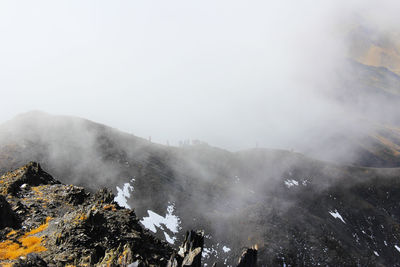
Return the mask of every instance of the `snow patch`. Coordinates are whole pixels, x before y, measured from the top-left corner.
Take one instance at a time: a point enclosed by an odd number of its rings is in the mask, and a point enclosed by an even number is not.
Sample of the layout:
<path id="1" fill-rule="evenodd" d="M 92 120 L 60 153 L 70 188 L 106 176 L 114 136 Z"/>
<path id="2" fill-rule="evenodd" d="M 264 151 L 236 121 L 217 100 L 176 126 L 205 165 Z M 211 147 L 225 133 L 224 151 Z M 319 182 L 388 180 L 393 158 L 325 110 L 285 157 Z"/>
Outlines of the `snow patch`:
<path id="1" fill-rule="evenodd" d="M 170 243 L 170 244 L 174 244 L 176 240 L 176 237 L 172 237 L 172 239 L 165 231 L 164 234 L 166 241 Z"/>
<path id="2" fill-rule="evenodd" d="M 378 252 L 374 251 L 374 254 L 377 256 L 379 256 Z"/>
<path id="3" fill-rule="evenodd" d="M 228 247 L 227 246 L 223 246 L 222 250 L 226 253 L 230 251 L 232 250 Z"/>
<path id="4" fill-rule="evenodd" d="M 284 181 L 285 185 L 289 188 L 294 186 L 298 186 L 299 184 L 299 182 L 295 180 L 291 179 L 290 180 L 288 179 Z"/>
<path id="5" fill-rule="evenodd" d="M 396 245 L 393 246 L 397 249 L 396 250 L 400 252 L 400 247 Z"/>
<path id="6" fill-rule="evenodd" d="M 180 218 L 173 214 L 174 210 L 174 204 L 169 204 L 167 208 L 167 213 L 164 217 L 150 210 L 147 210 L 148 216 L 139 221 L 148 229 L 154 233 L 156 233 L 158 228 L 164 231 L 164 226 L 173 233 L 176 234 L 180 229 Z M 176 240 L 176 237 L 172 237 L 165 232 L 164 233 L 167 242 L 174 244 Z"/>
<path id="7" fill-rule="evenodd" d="M 202 257 L 206 258 L 210 258 L 211 255 L 213 255 L 217 258 L 218 258 L 218 254 L 217 250 L 213 247 L 207 248 L 205 247 L 203 248 Z"/>
<path id="8" fill-rule="evenodd" d="M 128 205 L 127 201 L 131 196 L 130 191 L 131 193 L 134 189 L 134 187 L 129 183 L 125 183 L 122 189 L 119 187 L 118 186 L 116 187 L 117 191 L 117 195 L 114 199 L 114 201 L 118 203 L 119 206 L 130 209 L 132 208 Z M 134 180 L 135 179 L 130 180 L 133 182 Z"/>
<path id="9" fill-rule="evenodd" d="M 329 214 L 335 218 L 336 219 L 340 219 L 343 223 L 347 224 L 346 223 L 343 218 L 335 208 L 335 211 L 329 211 Z"/>

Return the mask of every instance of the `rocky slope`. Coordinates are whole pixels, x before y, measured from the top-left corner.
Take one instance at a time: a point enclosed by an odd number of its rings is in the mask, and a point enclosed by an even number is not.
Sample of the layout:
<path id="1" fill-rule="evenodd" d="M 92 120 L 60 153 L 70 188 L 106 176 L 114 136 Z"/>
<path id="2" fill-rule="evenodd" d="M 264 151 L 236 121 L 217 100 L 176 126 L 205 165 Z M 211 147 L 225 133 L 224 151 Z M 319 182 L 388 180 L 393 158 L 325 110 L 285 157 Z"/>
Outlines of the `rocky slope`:
<path id="1" fill-rule="evenodd" d="M 137 267 L 142 265 L 165 266 L 173 251 L 166 243 L 159 240 L 143 230 L 139 224 L 134 212 L 120 207 L 113 201 L 114 197 L 110 191 L 101 190 L 94 194 L 89 193 L 80 187 L 61 184 L 40 168 L 38 163 L 31 163 L 0 177 L 0 192 L 2 223 L 0 233 L 1 240 L 0 247 L 0 261 L 3 265 L 14 263 L 16 267 L 30 261 L 31 266 L 65 266 L 69 265 L 82 266 L 126 266 L 135 262 Z"/>
<path id="2" fill-rule="evenodd" d="M 201 266 L 204 243 L 204 231 L 187 231 L 183 244 L 179 247 L 179 251 L 173 249 L 167 243 L 156 238 L 140 225 L 133 210 L 122 208 L 114 201 L 115 197 L 109 190 L 102 189 L 93 194 L 87 192 L 84 188 L 62 184 L 42 169 L 38 163 L 32 162 L 0 177 L 0 214 L 2 218 L 0 226 L 0 266 L 142 266 L 197 267 Z M 239 261 L 238 266 L 250 267 L 255 266 L 257 257 L 257 249 L 245 249 Z"/>

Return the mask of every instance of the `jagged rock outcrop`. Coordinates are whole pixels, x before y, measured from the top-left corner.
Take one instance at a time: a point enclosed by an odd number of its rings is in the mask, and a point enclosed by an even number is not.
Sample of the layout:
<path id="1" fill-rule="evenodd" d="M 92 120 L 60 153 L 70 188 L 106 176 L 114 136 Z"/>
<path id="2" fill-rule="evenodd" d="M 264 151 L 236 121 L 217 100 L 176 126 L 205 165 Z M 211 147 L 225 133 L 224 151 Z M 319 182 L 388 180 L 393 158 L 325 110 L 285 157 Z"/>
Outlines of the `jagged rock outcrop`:
<path id="1" fill-rule="evenodd" d="M 243 251 L 238 263 L 237 267 L 256 267 L 257 265 L 257 248 L 255 247 L 251 248 L 245 248 Z"/>
<path id="2" fill-rule="evenodd" d="M 54 179 L 51 175 L 46 172 L 42 170 L 41 165 L 35 162 L 31 162 L 22 168 L 24 168 L 22 175 L 17 175 L 8 185 L 6 189 L 9 194 L 15 195 L 22 189 L 26 186 L 34 186 L 52 184 L 56 184 L 61 183 Z M 22 187 L 22 185 L 26 185 Z"/>
<path id="3" fill-rule="evenodd" d="M 197 267 L 201 267 L 201 260 L 204 243 L 204 231 L 188 231 L 186 234 L 185 239 L 182 245 L 181 245 L 178 253 L 174 253 L 168 263 L 168 267 L 179 267 L 184 266 Z"/>
<path id="4" fill-rule="evenodd" d="M 174 250 L 163 241 L 158 240 L 141 227 L 133 211 L 119 207 L 114 201 L 114 196 L 110 191 L 103 189 L 94 194 L 90 194 L 82 188 L 70 185 L 61 184 L 42 169 L 39 164 L 33 162 L 2 176 L 0 180 L 0 204 L 2 217 L 0 231 L 0 264 L 14 264 L 14 266 L 64 266 L 68 265 L 87 266 L 127 266 L 133 263 L 137 266 L 165 266 Z"/>

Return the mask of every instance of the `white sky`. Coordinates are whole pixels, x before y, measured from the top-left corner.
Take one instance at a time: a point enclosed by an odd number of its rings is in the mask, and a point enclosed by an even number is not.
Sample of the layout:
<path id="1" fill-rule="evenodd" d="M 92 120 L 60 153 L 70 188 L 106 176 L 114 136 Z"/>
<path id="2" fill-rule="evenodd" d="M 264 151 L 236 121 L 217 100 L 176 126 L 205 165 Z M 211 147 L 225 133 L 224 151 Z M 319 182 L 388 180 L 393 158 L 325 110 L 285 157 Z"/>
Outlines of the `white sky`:
<path id="1" fill-rule="evenodd" d="M 252 147 L 257 142 L 262 146 L 287 148 L 311 127 L 328 119 L 335 118 L 342 112 L 316 92 L 320 89 L 331 85 L 331 73 L 345 60 L 345 49 L 343 41 L 343 28 L 350 27 L 349 18 L 355 15 L 372 16 L 378 19 L 397 18 L 394 1 L 237 1 L 233 0 L 219 1 L 175 1 L 16 1 L 6 0 L 0 2 L 0 90 L 1 102 L 0 123 L 20 113 L 32 110 L 41 110 L 55 114 L 73 115 L 88 118 L 146 138 L 151 135 L 156 142 L 177 144 L 182 139 L 200 139 L 215 145 L 233 149 Z"/>

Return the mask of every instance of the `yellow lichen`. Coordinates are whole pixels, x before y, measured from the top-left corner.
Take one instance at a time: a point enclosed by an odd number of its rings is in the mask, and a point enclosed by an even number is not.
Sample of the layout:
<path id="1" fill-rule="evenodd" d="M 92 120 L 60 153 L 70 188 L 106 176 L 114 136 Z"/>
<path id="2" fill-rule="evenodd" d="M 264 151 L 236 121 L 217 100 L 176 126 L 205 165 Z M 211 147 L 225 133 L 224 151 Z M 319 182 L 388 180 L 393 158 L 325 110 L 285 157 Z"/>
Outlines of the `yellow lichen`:
<path id="1" fill-rule="evenodd" d="M 108 210 L 116 211 L 116 208 L 114 204 L 107 204 L 109 205 L 105 205 L 104 204 L 103 209 Z"/>
<path id="2" fill-rule="evenodd" d="M 10 237 L 16 234 L 17 232 L 14 230 L 10 231 L 6 236 L 6 237 Z"/>
<path id="3" fill-rule="evenodd" d="M 47 217 L 46 220 L 46 222 L 38 227 L 39 228 L 34 229 L 29 232 L 25 234 L 26 236 L 31 235 L 33 235 L 44 230 L 48 227 L 49 223 L 49 222 L 51 219 L 51 217 Z"/>
<path id="4" fill-rule="evenodd" d="M 77 223 L 78 225 L 79 221 L 86 220 L 87 218 L 86 214 L 82 213 L 78 214 L 73 220 L 73 221 L 76 225 Z"/>
<path id="5" fill-rule="evenodd" d="M 31 253 L 36 252 L 34 253 L 42 252 L 48 250 L 43 246 L 41 245 L 42 237 L 32 236 L 33 235 L 43 231 L 48 227 L 49 221 L 52 219 L 48 216 L 45 223 L 34 229 L 26 233 L 15 242 L 11 240 L 6 240 L 0 243 L 0 260 L 9 260 L 16 259 L 21 256 Z M 9 237 L 16 234 L 16 231 L 12 230 L 6 235 Z"/>

